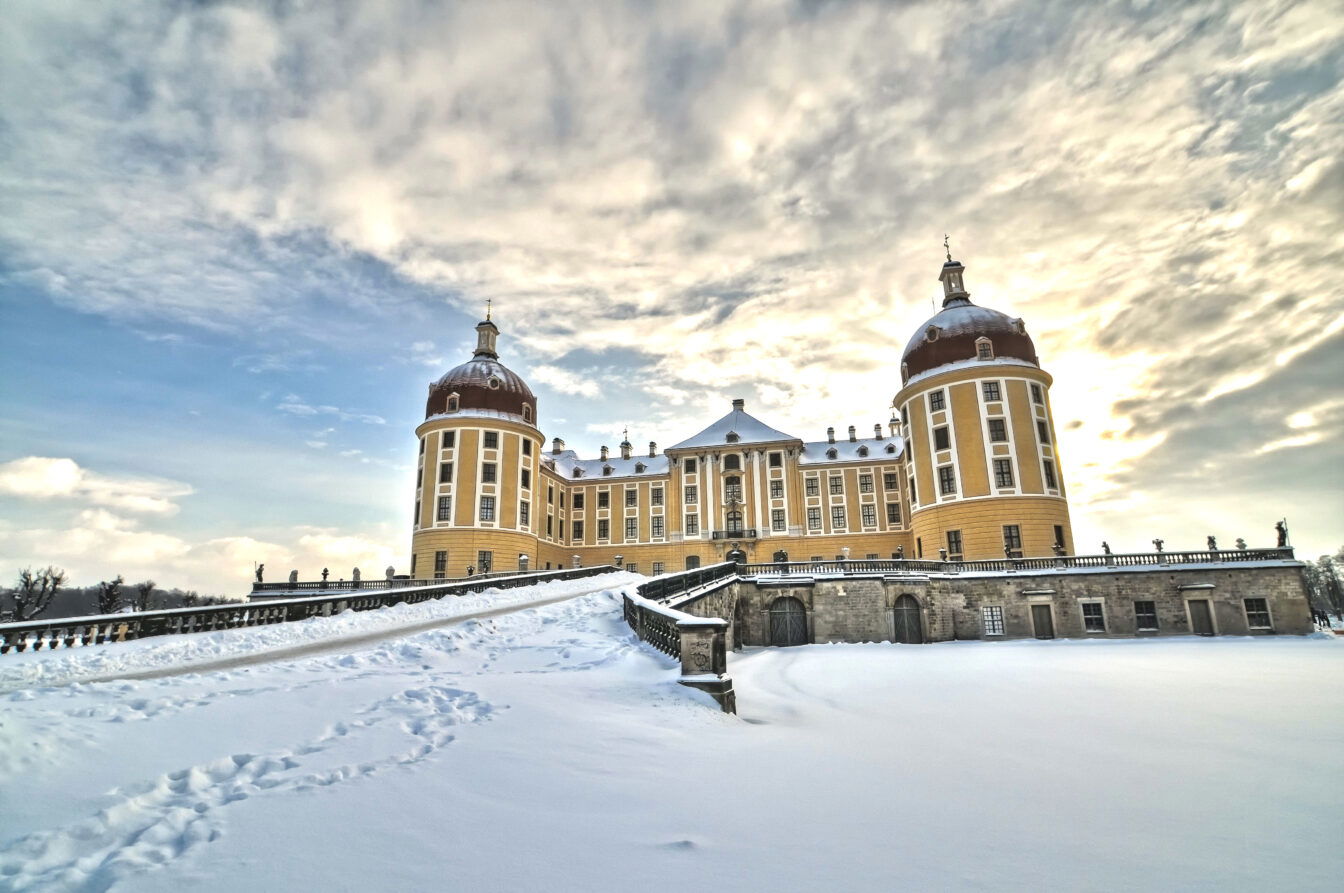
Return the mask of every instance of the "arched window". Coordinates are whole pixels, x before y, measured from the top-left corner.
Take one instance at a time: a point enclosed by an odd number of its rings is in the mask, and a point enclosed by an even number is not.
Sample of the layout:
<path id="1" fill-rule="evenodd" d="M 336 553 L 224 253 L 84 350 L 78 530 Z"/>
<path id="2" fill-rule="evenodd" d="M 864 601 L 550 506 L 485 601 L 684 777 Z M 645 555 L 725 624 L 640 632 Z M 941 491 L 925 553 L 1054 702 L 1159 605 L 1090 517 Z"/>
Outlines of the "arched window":
<path id="1" fill-rule="evenodd" d="M 731 443 L 736 443 L 740 441 L 739 435 L 735 432 L 729 432 L 726 436 L 726 442 Z"/>
<path id="2" fill-rule="evenodd" d="M 522 414 L 525 421 L 531 423 L 531 408 L 529 404 L 524 404 Z"/>
<path id="3" fill-rule="evenodd" d="M 730 502 L 734 501 L 741 502 L 743 497 L 742 490 L 741 478 L 737 476 L 725 477 L 725 501 Z"/>
<path id="4" fill-rule="evenodd" d="M 725 470 L 733 471 L 741 469 L 741 464 L 740 457 L 736 454 L 726 454 L 723 459 L 723 466 Z"/>
<path id="5" fill-rule="evenodd" d="M 447 412 L 456 412 L 459 408 L 459 396 L 457 393 L 453 393 L 448 396 L 447 403 Z"/>
<path id="6" fill-rule="evenodd" d="M 743 530 L 743 513 L 738 510 L 731 510 L 725 513 L 725 524 L 727 532 L 731 534 L 740 534 Z"/>
<path id="7" fill-rule="evenodd" d="M 827 449 L 826 455 L 828 459 L 836 459 L 838 455 L 837 449 L 833 448 Z"/>
<path id="8" fill-rule="evenodd" d="M 860 446 L 857 452 L 860 457 L 866 457 L 870 454 L 867 446 Z"/>

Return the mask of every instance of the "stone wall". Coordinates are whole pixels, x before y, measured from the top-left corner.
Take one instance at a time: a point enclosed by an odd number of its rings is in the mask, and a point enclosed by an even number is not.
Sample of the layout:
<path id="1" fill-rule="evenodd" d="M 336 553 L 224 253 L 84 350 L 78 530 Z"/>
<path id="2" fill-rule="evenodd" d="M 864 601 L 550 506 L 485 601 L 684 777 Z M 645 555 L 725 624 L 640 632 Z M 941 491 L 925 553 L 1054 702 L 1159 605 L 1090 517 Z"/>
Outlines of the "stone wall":
<path id="1" fill-rule="evenodd" d="M 1054 636 L 1095 638 L 1193 634 L 1190 601 L 1208 601 L 1215 635 L 1309 634 L 1313 629 L 1300 562 L 1277 561 L 1252 564 L 1228 564 L 1183 568 L 1157 566 L 1127 569 L 1072 569 L 1055 572 L 993 572 L 896 576 L 879 574 L 744 580 L 725 590 L 713 604 L 687 606 L 692 614 L 732 618 L 732 645 L 770 645 L 769 607 L 780 597 L 797 598 L 805 607 L 810 642 L 892 641 L 894 632 L 894 614 L 899 598 L 908 594 L 918 603 L 923 639 L 930 642 L 969 639 L 1026 638 L 1041 634 L 1033 620 L 1033 605 L 1048 609 Z M 1245 606 L 1246 598 L 1264 598 L 1270 610 L 1271 629 L 1252 629 Z M 1155 631 L 1137 629 L 1135 604 L 1138 600 L 1154 602 L 1158 627 Z M 1087 602 L 1100 604 L 1105 631 L 1086 630 L 1082 605 Z M 1002 608 L 1003 635 L 986 635 L 984 607 Z"/>

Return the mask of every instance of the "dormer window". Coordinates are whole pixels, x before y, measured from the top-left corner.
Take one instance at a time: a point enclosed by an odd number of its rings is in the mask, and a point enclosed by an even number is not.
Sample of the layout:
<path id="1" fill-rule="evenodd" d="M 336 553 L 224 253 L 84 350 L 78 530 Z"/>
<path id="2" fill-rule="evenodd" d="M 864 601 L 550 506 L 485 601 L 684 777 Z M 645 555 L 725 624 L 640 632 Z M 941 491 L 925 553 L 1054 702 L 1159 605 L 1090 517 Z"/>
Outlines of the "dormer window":
<path id="1" fill-rule="evenodd" d="M 610 476 L 613 472 L 614 469 L 609 465 L 604 465 L 601 473 L 605 476 Z"/>
<path id="2" fill-rule="evenodd" d="M 456 392 L 449 395 L 447 402 L 447 412 L 457 412 L 459 409 L 459 396 Z"/>
<path id="3" fill-rule="evenodd" d="M 838 455 L 838 451 L 834 448 L 831 448 L 826 451 L 827 458 L 832 460 L 836 459 Z"/>
<path id="4" fill-rule="evenodd" d="M 531 409 L 530 405 L 525 404 L 523 405 L 522 414 L 525 422 L 531 422 Z"/>
<path id="5" fill-rule="evenodd" d="M 572 472 L 572 478 L 580 478 L 582 475 L 582 469 L 578 468 L 574 468 Z"/>
<path id="6" fill-rule="evenodd" d="M 926 328 L 925 337 L 928 342 L 934 342 L 938 340 L 940 332 L 939 326 L 934 325 L 930 325 Z"/>
<path id="7" fill-rule="evenodd" d="M 492 390 L 498 390 L 501 386 L 501 381 L 498 377 L 491 376 L 487 381 L 487 386 Z"/>
<path id="8" fill-rule="evenodd" d="M 888 444 L 885 449 L 888 454 L 893 454 L 896 452 L 896 448 L 895 444 Z"/>
<path id="9" fill-rule="evenodd" d="M 726 436 L 726 442 L 731 443 L 736 443 L 740 441 L 739 435 L 735 432 L 729 432 Z"/>
<path id="10" fill-rule="evenodd" d="M 637 463 L 635 467 L 636 473 L 642 473 L 646 470 L 646 466 L 642 463 Z"/>
<path id="11" fill-rule="evenodd" d="M 857 452 L 860 457 L 866 457 L 870 454 L 867 446 L 860 446 Z"/>
<path id="12" fill-rule="evenodd" d="M 992 343 L 990 339 L 983 337 L 976 339 L 977 359 L 986 360 L 993 359 L 994 355 Z"/>
<path id="13" fill-rule="evenodd" d="M 909 370 L 908 363 L 902 361 L 901 368 L 901 374 L 903 383 L 909 379 Z"/>

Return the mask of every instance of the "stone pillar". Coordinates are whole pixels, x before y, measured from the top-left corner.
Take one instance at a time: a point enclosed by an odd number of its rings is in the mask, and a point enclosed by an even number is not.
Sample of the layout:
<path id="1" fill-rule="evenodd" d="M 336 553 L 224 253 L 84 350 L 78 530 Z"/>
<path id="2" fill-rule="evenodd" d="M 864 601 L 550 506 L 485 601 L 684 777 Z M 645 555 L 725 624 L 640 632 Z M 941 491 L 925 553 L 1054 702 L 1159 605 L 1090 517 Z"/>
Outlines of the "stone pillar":
<path id="1" fill-rule="evenodd" d="M 735 696 L 731 679 L 726 673 L 726 635 L 728 621 L 716 618 L 695 618 L 677 621 L 680 642 L 681 664 L 681 684 L 704 691 L 712 696 L 724 712 L 735 714 Z"/>

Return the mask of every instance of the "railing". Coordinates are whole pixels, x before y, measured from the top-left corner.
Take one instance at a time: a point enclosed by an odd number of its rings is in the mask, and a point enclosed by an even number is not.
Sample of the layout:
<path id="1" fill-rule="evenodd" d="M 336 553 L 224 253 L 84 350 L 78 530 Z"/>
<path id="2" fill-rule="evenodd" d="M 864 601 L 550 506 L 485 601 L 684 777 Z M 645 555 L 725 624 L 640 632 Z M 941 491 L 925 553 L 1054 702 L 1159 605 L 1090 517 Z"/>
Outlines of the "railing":
<path id="1" fill-rule="evenodd" d="M 544 574 L 548 571 L 517 570 L 490 572 L 455 578 L 420 578 L 400 577 L 358 580 L 277 582 L 252 584 L 253 597 L 270 597 L 267 593 L 282 593 L 304 591 L 332 591 L 381 590 L 442 584 L 527 575 Z"/>
<path id="2" fill-rule="evenodd" d="M 0 624 L 0 655 L 8 652 L 106 644 L 163 635 L 193 633 L 297 621 L 316 616 L 330 616 L 347 610 L 364 611 L 404 603 L 412 604 L 453 595 L 526 586 L 550 579 L 577 579 L 617 571 L 609 565 L 489 578 L 483 575 L 456 582 L 431 581 L 430 585 L 387 592 L 371 592 L 355 595 L 313 596 L 201 607 L 132 613 L 63 618 Z"/>
<path id="3" fill-rule="evenodd" d="M 711 540 L 725 540 L 758 539 L 758 530 L 754 528 L 750 529 L 722 530 L 715 530 L 711 531 Z"/>
<path id="4" fill-rule="evenodd" d="M 657 577 L 637 587 L 641 596 L 655 602 L 665 602 L 673 597 L 699 588 L 713 582 L 734 576 L 738 566 L 731 561 L 718 564 Z"/>
<path id="5" fill-rule="evenodd" d="M 782 575 L 900 573 L 944 573 L 1034 570 L 1054 570 L 1072 568 L 1103 568 L 1284 560 L 1294 560 L 1293 549 L 1285 547 L 1268 549 L 1136 553 L 1101 555 L 1082 555 L 967 561 L 943 561 L 919 559 L 863 560 L 833 560 L 814 562 L 784 562 L 745 564 L 738 567 L 740 576 Z"/>

